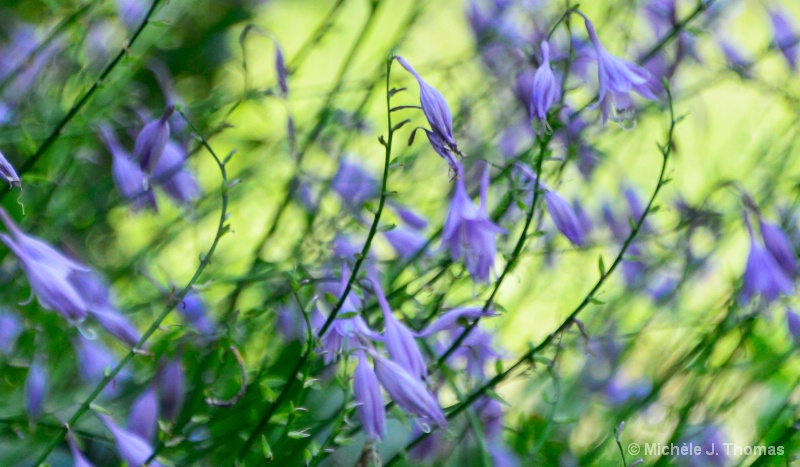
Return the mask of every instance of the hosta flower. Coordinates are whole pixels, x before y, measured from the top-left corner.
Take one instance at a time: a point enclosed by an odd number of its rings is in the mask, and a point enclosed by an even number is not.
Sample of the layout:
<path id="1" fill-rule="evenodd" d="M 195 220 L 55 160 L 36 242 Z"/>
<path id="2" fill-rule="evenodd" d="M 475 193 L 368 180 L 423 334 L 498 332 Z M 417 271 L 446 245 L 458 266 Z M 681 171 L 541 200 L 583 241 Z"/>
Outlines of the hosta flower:
<path id="1" fill-rule="evenodd" d="M 81 379 L 90 384 L 95 385 L 104 379 L 106 372 L 111 370 L 117 365 L 117 361 L 109 349 L 96 340 L 90 340 L 82 335 L 80 335 L 74 345 L 76 353 L 79 373 Z M 121 372 L 103 389 L 103 394 L 107 396 L 112 396 L 116 394 L 117 390 L 117 381 L 125 377 Z"/>
<path id="2" fill-rule="evenodd" d="M 16 343 L 17 339 L 24 329 L 22 322 L 18 316 L 7 310 L 0 308 L 0 354 L 7 356 L 9 356 L 13 354 L 16 348 Z"/>
<path id="3" fill-rule="evenodd" d="M 542 59 L 541 65 L 537 69 L 533 77 L 530 106 L 530 114 L 546 127 L 549 127 L 547 123 L 547 114 L 549 109 L 559 101 L 561 92 L 560 88 L 550 64 L 550 58 L 549 45 L 546 40 L 541 43 Z"/>
<path id="4" fill-rule="evenodd" d="M 548 212 L 552 218 L 558 230 L 575 246 L 582 246 L 584 241 L 583 238 L 584 233 L 580 221 L 568 201 L 553 190 L 548 190 L 544 196 Z"/>
<path id="5" fill-rule="evenodd" d="M 150 385 L 132 404 L 127 428 L 130 432 L 139 436 L 145 440 L 152 440 L 158 429 L 158 400 L 155 386 Z"/>
<path id="6" fill-rule="evenodd" d="M 412 332 L 398 320 L 394 316 L 377 277 L 373 276 L 371 280 L 375 295 L 383 314 L 385 327 L 384 340 L 386 348 L 392 360 L 400 365 L 414 377 L 421 379 L 427 379 L 427 367 Z"/>
<path id="7" fill-rule="evenodd" d="M 481 282 L 488 282 L 496 253 L 496 234 L 506 232 L 490 220 L 487 211 L 487 200 L 490 174 L 486 171 L 481 182 L 480 204 L 477 208 L 466 192 L 463 177 L 458 177 L 449 213 L 444 225 L 442 233 L 442 245 L 448 249 L 453 260 L 463 259 L 467 268 L 474 280 Z"/>
<path id="8" fill-rule="evenodd" d="M 763 241 L 766 248 L 772 255 L 786 275 L 791 278 L 797 275 L 798 271 L 798 266 L 797 255 L 787 234 L 778 225 L 760 220 L 760 229 Z"/>
<path id="9" fill-rule="evenodd" d="M 399 406 L 410 413 L 432 421 L 441 427 L 446 426 L 447 421 L 437 400 L 426 388 L 423 382 L 410 374 L 398 364 L 372 353 L 374 369 L 378 379 L 392 400 Z"/>
<path id="10" fill-rule="evenodd" d="M 358 362 L 354 373 L 353 386 L 354 397 L 357 404 L 357 412 L 362 426 L 366 435 L 373 440 L 379 440 L 384 438 L 386 417 L 384 403 L 378 379 L 373 369 L 369 364 L 363 351 L 358 351 L 356 355 Z"/>
<path id="11" fill-rule="evenodd" d="M 191 290 L 177 306 L 177 310 L 182 317 L 201 334 L 210 334 L 214 332 L 214 323 L 209 319 L 206 307 L 198 293 Z"/>
<path id="12" fill-rule="evenodd" d="M 479 307 L 456 308 L 448 311 L 439 316 L 436 320 L 422 331 L 416 334 L 419 337 L 426 337 L 442 331 L 451 331 L 458 327 L 462 327 L 469 321 L 484 317 L 489 317 L 498 316 L 497 313 L 490 309 L 484 310 Z"/>
<path id="13" fill-rule="evenodd" d="M 24 400 L 26 412 L 30 419 L 36 419 L 42 414 L 44 402 L 47 394 L 48 384 L 48 376 L 46 370 L 37 357 L 35 357 L 29 369 L 24 388 Z"/>
<path id="14" fill-rule="evenodd" d="M 410 73 L 414 76 L 418 83 L 420 88 L 420 102 L 423 112 L 431 127 L 431 131 L 439 137 L 447 148 L 452 151 L 458 153 L 458 147 L 453 134 L 453 123 L 452 114 L 448 104 L 444 97 L 437 89 L 425 82 L 412 66 L 401 56 L 395 57 L 401 65 Z"/>
<path id="15" fill-rule="evenodd" d="M 276 41 L 275 46 L 275 68 L 279 86 L 282 96 L 285 97 L 287 96 L 289 91 L 288 84 L 288 74 L 287 69 L 285 63 L 284 56 L 281 48 Z"/>
<path id="16" fill-rule="evenodd" d="M 651 88 L 651 75 L 647 70 L 635 64 L 610 54 L 601 44 L 591 21 L 584 17 L 586 30 L 594 47 L 597 62 L 598 80 L 599 85 L 598 94 L 598 105 L 601 109 L 603 124 L 610 118 L 615 121 L 629 120 L 633 115 L 634 109 L 630 97 L 630 91 L 635 92 L 648 100 L 658 100 L 655 90 Z"/>
<path id="17" fill-rule="evenodd" d="M 107 415 L 98 413 L 97 415 L 103 423 L 111 432 L 115 439 L 118 453 L 121 459 L 126 462 L 131 466 L 142 466 L 153 455 L 154 450 L 150 444 L 140 436 L 134 433 L 120 427 Z M 148 465 L 152 467 L 161 466 L 157 461 L 152 461 Z"/>
<path id="18" fill-rule="evenodd" d="M 772 301 L 783 295 L 791 293 L 793 289 L 792 281 L 786 274 L 774 257 L 772 253 L 756 239 L 748 222 L 748 229 L 750 237 L 750 248 L 745 269 L 742 289 L 740 299 L 742 303 L 746 303 L 756 296 L 760 296 L 767 301 Z"/>
<path id="19" fill-rule="evenodd" d="M 792 338 L 795 344 L 800 344 L 800 316 L 796 312 L 791 309 L 787 309 L 786 316 L 786 321 L 787 327 Z"/>
<path id="20" fill-rule="evenodd" d="M 798 55 L 800 48 L 798 41 L 800 41 L 800 36 L 795 32 L 786 11 L 771 10 L 769 13 L 771 19 L 774 32 L 774 41 L 786 59 L 790 67 L 793 71 L 797 69 Z"/>
<path id="21" fill-rule="evenodd" d="M 144 209 L 157 209 L 155 196 L 147 181 L 147 177 L 143 170 L 132 160 L 130 155 L 122 148 L 111 130 L 107 127 L 101 126 L 98 133 L 112 156 L 112 178 L 122 198 L 131 203 L 136 211 Z"/>
<path id="22" fill-rule="evenodd" d="M 90 463 L 79 449 L 73 438 L 71 434 L 67 435 L 67 440 L 73 459 L 73 463 L 74 467 L 93 467 L 93 464 Z"/>
<path id="23" fill-rule="evenodd" d="M 21 181 L 14 168 L 6 159 L 4 155 L 0 152 L 0 176 L 2 176 L 10 186 L 21 186 Z"/>
<path id="24" fill-rule="evenodd" d="M 379 188 L 378 182 L 367 172 L 357 164 L 342 160 L 337 172 L 331 181 L 331 187 L 341 198 L 344 203 L 352 209 L 356 210 L 361 209 L 366 202 L 374 197 L 378 194 Z"/>
<path id="25" fill-rule="evenodd" d="M 152 178 L 154 182 L 159 184 L 166 194 L 178 203 L 184 205 L 190 204 L 200 196 L 200 189 L 197 181 L 193 173 L 185 167 L 186 152 L 183 147 L 172 141 L 168 141 L 160 157 L 153 170 Z"/>
<path id="26" fill-rule="evenodd" d="M 87 304 L 73 285 L 69 280 L 70 275 L 77 272 L 87 272 L 88 268 L 66 257 L 52 247 L 37 238 L 24 234 L 9 217 L 6 211 L 0 208 L 0 218 L 14 238 L 0 233 L 0 238 L 18 258 L 29 282 L 32 291 L 37 297 L 42 307 L 49 310 L 55 310 L 69 320 L 79 321 L 87 316 Z"/>
<path id="27" fill-rule="evenodd" d="M 135 141 L 133 155 L 134 160 L 138 162 L 142 170 L 148 173 L 152 173 L 163 153 L 170 136 L 170 126 L 168 121 L 176 108 L 172 105 L 168 105 L 161 117 L 150 122 L 142 128 Z"/>
<path id="28" fill-rule="evenodd" d="M 185 379 L 184 372 L 180 358 L 174 358 L 167 363 L 160 373 L 159 384 L 161 391 L 161 400 L 164 416 L 168 421 L 174 422 L 177 418 L 183 406 L 185 395 Z"/>
<path id="29" fill-rule="evenodd" d="M 399 257 L 407 260 L 412 258 L 420 252 L 425 247 L 428 242 L 427 238 L 416 230 L 403 227 L 397 227 L 384 233 L 384 235 L 393 248 L 397 253 Z"/>

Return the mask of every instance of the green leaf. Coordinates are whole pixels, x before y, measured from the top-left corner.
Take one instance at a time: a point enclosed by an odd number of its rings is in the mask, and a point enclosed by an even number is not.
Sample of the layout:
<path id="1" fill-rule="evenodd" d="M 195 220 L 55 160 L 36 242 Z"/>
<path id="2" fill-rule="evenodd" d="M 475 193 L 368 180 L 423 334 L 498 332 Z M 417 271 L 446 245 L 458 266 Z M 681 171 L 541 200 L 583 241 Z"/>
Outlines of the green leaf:
<path id="1" fill-rule="evenodd" d="M 598 266 L 601 276 L 605 276 L 606 274 L 606 267 L 602 255 L 600 255 L 598 259 Z"/>

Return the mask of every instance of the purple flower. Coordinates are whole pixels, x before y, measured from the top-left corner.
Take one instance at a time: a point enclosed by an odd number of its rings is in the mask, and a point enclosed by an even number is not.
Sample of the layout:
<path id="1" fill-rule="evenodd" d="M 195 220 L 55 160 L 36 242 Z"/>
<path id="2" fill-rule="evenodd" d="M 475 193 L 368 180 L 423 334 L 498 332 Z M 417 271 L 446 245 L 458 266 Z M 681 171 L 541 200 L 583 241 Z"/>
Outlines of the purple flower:
<path id="1" fill-rule="evenodd" d="M 371 280 L 375 295 L 383 314 L 385 326 L 384 337 L 386 348 L 392 360 L 397 363 L 416 378 L 426 379 L 428 374 L 426 365 L 412 332 L 395 318 L 376 275 L 372 275 Z"/>
<path id="2" fill-rule="evenodd" d="M 75 442 L 72 435 L 70 433 L 67 437 L 67 442 L 69 446 L 71 453 L 73 457 L 74 467 L 93 467 L 93 464 L 89 462 L 81 452 Z"/>
<path id="3" fill-rule="evenodd" d="M 549 212 L 558 230 L 575 246 L 582 246 L 584 242 L 583 237 L 583 231 L 580 221 L 567 200 L 554 191 L 550 190 L 545 193 L 545 201 Z"/>
<path id="4" fill-rule="evenodd" d="M 134 146 L 133 156 L 143 170 L 149 173 L 152 173 L 164 151 L 170 136 L 170 127 L 168 121 L 175 109 L 173 105 L 168 105 L 164 113 L 160 118 L 145 125 L 136 138 Z"/>
<path id="5" fill-rule="evenodd" d="M 193 173 L 185 167 L 186 152 L 180 145 L 170 140 L 165 147 L 153 170 L 153 178 L 170 197 L 178 203 L 184 205 L 188 205 L 197 199 L 200 194 L 200 189 Z"/>
<path id="6" fill-rule="evenodd" d="M 458 147 L 453 135 L 453 121 L 451 111 L 444 97 L 438 90 L 426 83 L 411 65 L 401 56 L 395 57 L 401 65 L 416 78 L 420 88 L 420 101 L 423 112 L 431 127 L 431 129 L 444 143 L 447 148 L 455 153 L 459 153 Z"/>
<path id="7" fill-rule="evenodd" d="M 456 185 L 448 216 L 445 222 L 442 233 L 442 245 L 449 250 L 453 261 L 463 258 L 467 268 L 475 281 L 488 282 L 490 273 L 496 253 L 496 245 L 495 234 L 506 232 L 490 220 L 487 211 L 487 201 L 489 181 L 489 173 L 487 169 L 484 173 L 481 183 L 480 206 L 476 207 L 466 192 L 463 177 L 459 176 L 456 181 Z"/>
<path id="8" fill-rule="evenodd" d="M 133 466 L 142 466 L 153 455 L 154 451 L 151 445 L 139 435 L 117 426 L 113 420 L 107 415 L 98 413 L 97 416 L 115 437 L 118 454 L 122 460 Z M 154 467 L 162 465 L 156 461 L 152 461 L 148 465 Z"/>
<path id="9" fill-rule="evenodd" d="M 410 227 L 416 230 L 422 230 L 426 228 L 428 224 L 427 220 L 413 210 L 399 205 L 392 205 L 395 212 L 402 220 L 406 224 Z"/>
<path id="10" fill-rule="evenodd" d="M 791 278 L 797 275 L 798 269 L 797 255 L 788 236 L 778 225 L 760 220 L 760 229 L 763 241 L 766 248 L 772 255 L 786 275 Z"/>
<path id="11" fill-rule="evenodd" d="M 792 338 L 795 344 L 796 345 L 800 344 L 800 315 L 799 315 L 791 309 L 787 309 L 786 316 L 787 327 Z"/>
<path id="12" fill-rule="evenodd" d="M 466 363 L 466 370 L 468 374 L 478 377 L 484 377 L 484 369 L 491 359 L 497 359 L 500 355 L 493 347 L 492 336 L 478 327 L 472 329 L 472 331 L 463 341 L 456 351 L 452 353 L 447 362 L 453 360 L 464 359 Z M 455 341 L 462 332 L 454 328 L 451 332 L 451 342 Z M 445 348 L 450 348 L 450 343 L 447 347 L 438 349 L 443 353 Z"/>
<path id="13" fill-rule="evenodd" d="M 4 155 L 0 152 L 0 175 L 12 186 L 21 186 L 21 181 L 14 168 L 7 160 Z"/>
<path id="14" fill-rule="evenodd" d="M 417 416 L 429 419 L 441 427 L 446 426 L 447 422 L 443 412 L 437 400 L 425 387 L 422 381 L 410 374 L 399 365 L 376 354 L 372 354 L 375 372 L 379 381 L 392 400 L 405 410 Z"/>
<path id="15" fill-rule="evenodd" d="M 16 346 L 16 341 L 23 330 L 23 326 L 21 320 L 17 315 L 1 308 L 0 309 L 0 353 L 6 356 L 10 356 L 14 353 Z"/>
<path id="16" fill-rule="evenodd" d="M 97 341 L 87 339 L 81 335 L 78 340 L 74 345 L 77 356 L 77 360 L 79 373 L 82 379 L 88 383 L 92 384 L 96 384 L 103 380 L 107 370 L 111 370 L 117 363 L 116 359 L 106 347 Z M 116 378 L 108 385 L 103 389 L 103 394 L 110 396 L 116 394 L 116 379 L 120 377 L 119 373 Z"/>
<path id="17" fill-rule="evenodd" d="M 155 386 L 151 385 L 132 403 L 128 424 L 128 430 L 145 440 L 152 440 L 158 429 L 158 400 Z"/>
<path id="18" fill-rule="evenodd" d="M 342 160 L 337 172 L 331 181 L 331 187 L 342 199 L 346 205 L 355 210 L 362 208 L 365 202 L 377 195 L 379 188 L 377 181 L 357 164 Z"/>
<path id="19" fill-rule="evenodd" d="M 385 237 L 400 257 L 407 260 L 413 257 L 423 249 L 428 242 L 427 238 L 418 231 L 402 227 L 397 227 L 389 231 L 384 232 Z"/>
<path id="20" fill-rule="evenodd" d="M 795 32 L 786 12 L 771 10 L 769 13 L 774 31 L 774 41 L 786 59 L 792 71 L 797 70 L 798 54 L 798 41 L 800 38 Z"/>
<path id="21" fill-rule="evenodd" d="M 385 411 L 384 402 L 378 379 L 373 369 L 369 364 L 363 350 L 356 353 L 358 363 L 354 373 L 353 388 L 355 400 L 358 404 L 357 409 L 358 415 L 366 435 L 373 440 L 383 439 L 385 435 Z"/>
<path id="22" fill-rule="evenodd" d="M 43 241 L 24 234 L 9 217 L 6 211 L 0 208 L 0 218 L 14 238 L 0 233 L 0 238 L 19 259 L 23 270 L 27 277 L 33 293 L 37 296 L 42 307 L 49 310 L 55 310 L 70 321 L 81 321 L 87 314 L 87 305 L 79 293 L 69 281 L 70 275 L 74 272 L 89 271 L 86 267 L 69 259 Z"/>
<path id="23" fill-rule="evenodd" d="M 740 299 L 742 303 L 747 303 L 758 294 L 768 301 L 773 301 L 781 295 L 792 293 L 793 285 L 791 280 L 782 269 L 771 253 L 757 241 L 750 230 L 750 249 L 745 269 L 742 289 Z M 748 231 L 751 228 L 748 222 Z"/>
<path id="24" fill-rule="evenodd" d="M 275 46 L 275 65 L 276 73 L 280 90 L 283 97 L 287 96 L 289 91 L 287 79 L 288 75 L 287 69 L 285 63 L 284 56 L 281 48 L 276 41 Z"/>
<path id="25" fill-rule="evenodd" d="M 30 419 L 36 419 L 42 414 L 44 401 L 47 395 L 48 377 L 47 372 L 40 362 L 35 356 L 29 369 L 24 388 L 24 399 L 26 412 Z"/>
<path id="26" fill-rule="evenodd" d="M 530 114 L 537 119 L 547 128 L 549 128 L 547 121 L 547 113 L 549 109 L 559 101 L 561 92 L 559 85 L 553 72 L 550 63 L 549 43 L 543 40 L 541 44 L 542 58 L 541 64 L 537 69 L 533 77 L 530 107 Z"/>
<path id="27" fill-rule="evenodd" d="M 161 373 L 159 383 L 160 383 L 162 407 L 165 418 L 171 422 L 175 421 L 180 413 L 182 408 L 185 396 L 185 377 L 180 358 L 175 358 L 166 364 Z"/>
<path id="28" fill-rule="evenodd" d="M 648 100 L 658 100 L 654 91 L 651 87 L 651 75 L 647 70 L 635 64 L 617 57 L 607 52 L 600 42 L 591 21 L 584 17 L 586 29 L 594 48 L 597 60 L 599 88 L 598 93 L 599 100 L 597 105 L 601 108 L 603 124 L 610 118 L 615 121 L 622 121 L 631 119 L 634 111 L 629 95 L 632 90 Z"/>
<path id="29" fill-rule="evenodd" d="M 498 316 L 493 310 L 487 310 L 484 312 L 483 308 L 473 307 L 466 308 L 458 308 L 450 310 L 440 315 L 438 319 L 422 331 L 416 334 L 419 337 L 426 337 L 442 331 L 452 331 L 458 326 L 463 326 L 469 320 L 474 320 L 480 318 Z"/>
<path id="30" fill-rule="evenodd" d="M 130 156 L 119 144 L 111 130 L 104 126 L 99 129 L 101 138 L 112 156 L 112 177 L 119 192 L 123 199 L 133 203 L 134 210 L 138 211 L 144 209 L 157 209 L 156 200 L 154 194 L 148 185 L 146 175 L 138 165 L 132 160 Z"/>
<path id="31" fill-rule="evenodd" d="M 719 44 L 729 66 L 743 77 L 750 78 L 751 76 L 749 69 L 752 64 L 751 60 L 745 58 L 738 48 L 728 41 L 723 39 L 719 39 Z"/>
<path id="32" fill-rule="evenodd" d="M 97 310 L 90 310 L 92 317 L 96 319 L 103 328 L 112 335 L 132 348 L 137 344 L 141 337 L 137 329 L 122 315 L 117 311 L 113 309 L 99 309 Z"/>
<path id="33" fill-rule="evenodd" d="M 424 129 L 424 130 L 429 141 L 434 150 L 446 161 L 454 172 L 458 174 L 459 165 L 452 151 L 447 146 L 445 141 L 438 133 Z"/>
<path id="34" fill-rule="evenodd" d="M 199 295 L 194 291 L 190 291 L 177 306 L 177 310 L 185 320 L 202 334 L 210 334 L 214 332 L 214 324 L 208 317 L 206 307 Z"/>

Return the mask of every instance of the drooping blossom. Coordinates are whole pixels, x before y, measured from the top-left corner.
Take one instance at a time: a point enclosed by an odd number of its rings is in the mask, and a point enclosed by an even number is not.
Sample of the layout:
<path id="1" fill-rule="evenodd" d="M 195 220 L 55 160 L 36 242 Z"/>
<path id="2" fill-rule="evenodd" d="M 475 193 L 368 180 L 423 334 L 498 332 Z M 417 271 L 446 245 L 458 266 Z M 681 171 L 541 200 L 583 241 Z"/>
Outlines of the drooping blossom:
<path id="1" fill-rule="evenodd" d="M 117 308 L 113 303 L 108 285 L 105 280 L 92 270 L 73 272 L 70 276 L 70 283 L 79 291 L 87 306 L 90 315 L 109 333 L 130 347 L 134 347 L 140 338 L 139 332 Z"/>
<path id="2" fill-rule="evenodd" d="M 340 164 L 337 172 L 331 181 L 331 187 L 341 198 L 344 203 L 353 210 L 358 210 L 362 208 L 365 203 L 377 195 L 379 190 L 378 182 L 372 176 L 356 163 L 343 160 Z"/>
<path id="3" fill-rule="evenodd" d="M 544 196 L 548 212 L 552 218 L 558 230 L 575 246 L 582 246 L 584 242 L 584 233 L 580 221 L 568 201 L 556 192 L 552 190 L 548 190 Z"/>
<path id="4" fill-rule="evenodd" d="M 787 309 L 786 315 L 786 319 L 787 327 L 795 345 L 800 344 L 800 316 L 795 311 L 791 309 Z"/>
<path id="5" fill-rule="evenodd" d="M 19 317 L 15 314 L 0 307 L 0 354 L 7 356 L 13 355 L 16 348 L 16 343 L 19 336 L 23 330 L 23 325 Z"/>
<path id="6" fill-rule="evenodd" d="M 413 75 L 419 84 L 420 92 L 420 104 L 433 133 L 440 138 L 449 150 L 459 154 L 457 143 L 453 135 L 453 123 L 452 114 L 448 104 L 444 97 L 437 89 L 425 82 L 412 66 L 402 56 L 397 56 L 396 59 L 407 71 Z"/>
<path id="7" fill-rule="evenodd" d="M 550 64 L 550 53 L 548 41 L 542 41 L 541 45 L 542 57 L 542 62 L 535 72 L 531 89 L 530 114 L 548 129 L 547 114 L 551 107 L 557 103 L 560 98 L 561 90 Z"/>
<path id="8" fill-rule="evenodd" d="M 185 166 L 186 154 L 185 148 L 173 141 L 168 141 L 164 149 L 153 170 L 152 177 L 152 181 L 159 184 L 166 193 L 171 198 L 181 205 L 189 205 L 200 196 L 200 189 L 194 174 Z"/>
<path id="9" fill-rule="evenodd" d="M 132 403 L 127 429 L 147 441 L 153 440 L 154 436 L 157 432 L 158 428 L 158 417 L 159 411 L 157 394 L 155 386 L 151 385 Z"/>
<path id="10" fill-rule="evenodd" d="M 372 352 L 374 369 L 378 379 L 392 400 L 402 408 L 410 413 L 432 421 L 441 427 L 446 426 L 447 421 L 437 400 L 426 388 L 423 382 L 410 374 L 401 366 Z"/>
<path id="11" fill-rule="evenodd" d="M 637 93 L 646 99 L 657 100 L 656 90 L 651 88 L 652 83 L 650 73 L 645 69 L 635 64 L 610 54 L 600 42 L 593 25 L 589 19 L 584 17 L 586 30 L 594 47 L 597 62 L 598 82 L 598 102 L 602 115 L 602 121 L 604 125 L 610 117 L 613 121 L 623 121 L 631 119 L 634 112 L 634 108 L 630 98 L 630 91 Z"/>
<path id="12" fill-rule="evenodd" d="M 426 364 L 417 344 L 413 333 L 394 316 L 376 274 L 371 274 L 371 282 L 375 295 L 383 314 L 385 327 L 384 340 L 386 348 L 392 360 L 397 363 L 407 371 L 415 378 L 426 379 L 428 374 Z"/>
<path id="13" fill-rule="evenodd" d="M 93 467 L 93 464 L 87 460 L 83 453 L 80 450 L 75 442 L 71 433 L 66 437 L 71 453 L 73 457 L 73 467 Z"/>
<path id="14" fill-rule="evenodd" d="M 7 183 L 11 186 L 21 186 L 21 181 L 14 168 L 8 161 L 2 153 L 0 153 L 0 176 L 5 179 Z"/>
<path id="15" fill-rule="evenodd" d="M 140 436 L 132 432 L 118 426 L 108 415 L 97 413 L 98 417 L 113 435 L 116 442 L 117 451 L 121 459 L 132 466 L 142 466 L 153 455 L 154 451 L 153 447 L 144 439 Z M 154 460 L 147 465 L 154 467 L 162 465 Z"/>
<path id="16" fill-rule="evenodd" d="M 180 358 L 174 358 L 165 365 L 160 374 L 159 380 L 159 384 L 161 396 L 161 404 L 165 420 L 172 422 L 176 420 L 182 409 L 185 396 L 185 379 L 183 367 Z"/>
<path id="17" fill-rule="evenodd" d="M 719 38 L 718 43 L 725 57 L 729 67 L 736 72 L 742 77 L 747 78 L 753 78 L 750 69 L 753 63 L 752 60 L 745 57 L 738 47 L 728 40 Z"/>
<path id="18" fill-rule="evenodd" d="M 174 106 L 170 104 L 166 108 L 161 117 L 146 124 L 139 133 L 135 141 L 133 155 L 134 160 L 140 165 L 141 169 L 148 173 L 152 173 L 163 153 L 170 136 L 170 130 L 169 119 L 175 110 Z"/>
<path id="19" fill-rule="evenodd" d="M 787 61 L 792 71 L 797 70 L 798 58 L 798 53 L 800 53 L 800 46 L 797 41 L 800 41 L 800 35 L 796 33 L 792 24 L 786 11 L 772 10 L 769 11 L 774 33 L 774 41 Z"/>
<path id="20" fill-rule="evenodd" d="M 747 303 L 756 296 L 760 296 L 768 302 L 776 299 L 780 296 L 791 293 L 793 289 L 792 281 L 786 274 L 772 254 L 755 236 L 748 220 L 745 218 L 750 240 L 750 248 L 745 269 L 740 299 L 741 303 Z"/>
<path id="21" fill-rule="evenodd" d="M 192 289 L 176 307 L 179 313 L 187 323 L 194 327 L 200 334 L 208 335 L 213 333 L 215 328 L 214 324 L 209 318 L 207 308 L 199 294 Z"/>
<path id="22" fill-rule="evenodd" d="M 386 418 L 384 402 L 379 382 L 374 370 L 369 364 L 363 351 L 357 351 L 356 355 L 358 362 L 354 373 L 353 386 L 354 397 L 357 404 L 357 412 L 362 426 L 366 435 L 373 440 L 380 440 L 384 438 Z"/>
<path id="23" fill-rule="evenodd" d="M 279 86 L 281 92 L 281 96 L 285 98 L 288 94 L 289 90 L 288 83 L 288 72 L 285 63 L 283 52 L 277 41 L 275 44 L 275 68 Z"/>
<path id="24" fill-rule="evenodd" d="M 489 219 L 487 208 L 487 202 L 489 183 L 489 173 L 487 168 L 483 175 L 480 192 L 480 204 L 477 208 L 466 192 L 463 177 L 458 177 L 449 212 L 442 231 L 442 245 L 448 249 L 453 261 L 463 259 L 468 270 L 476 282 L 488 282 L 496 253 L 496 234 L 506 232 Z M 460 168 L 459 173 L 464 170 Z"/>
<path id="25" fill-rule="evenodd" d="M 396 214 L 400 217 L 402 221 L 410 227 L 416 230 L 422 230 L 426 228 L 429 222 L 422 216 L 410 208 L 395 203 L 391 205 Z"/>
<path id="26" fill-rule="evenodd" d="M 798 271 L 798 266 L 797 255 L 791 241 L 785 231 L 775 224 L 760 219 L 759 223 L 761 235 L 766 249 L 770 252 L 786 275 L 791 278 L 797 275 Z"/>
<path id="27" fill-rule="evenodd" d="M 117 360 L 107 348 L 96 340 L 90 340 L 82 335 L 80 335 L 74 345 L 76 353 L 79 373 L 80 377 L 86 382 L 93 385 L 98 383 L 104 379 L 106 373 L 116 366 Z M 103 389 L 103 394 L 109 396 L 114 395 L 117 391 L 117 382 L 120 378 L 119 374 Z"/>
<path id="28" fill-rule="evenodd" d="M 131 203 L 136 211 L 144 209 L 157 209 L 156 198 L 147 181 L 147 177 L 143 170 L 132 159 L 130 155 L 121 146 L 111 130 L 105 126 L 100 126 L 99 134 L 106 147 L 112 156 L 112 177 L 122 198 Z"/>
<path id="29" fill-rule="evenodd" d="M 37 419 L 42 414 L 43 410 L 44 401 L 47 396 L 48 388 L 48 373 L 38 357 L 34 357 L 33 361 L 29 369 L 24 388 L 24 396 L 25 410 L 31 420 Z"/>
<path id="30" fill-rule="evenodd" d="M 446 312 L 441 315 L 431 324 L 423 330 L 417 333 L 417 337 L 427 337 L 442 331 L 452 331 L 458 326 L 463 327 L 466 322 L 480 318 L 498 316 L 497 313 L 490 309 L 485 310 L 479 307 L 455 308 Z"/>
<path id="31" fill-rule="evenodd" d="M 80 294 L 69 281 L 70 275 L 75 272 L 86 272 L 88 268 L 66 257 L 52 247 L 37 238 L 24 234 L 11 219 L 6 211 L 0 207 L 0 218 L 14 238 L 0 233 L 0 238 L 18 258 L 29 282 L 32 291 L 37 297 L 42 307 L 49 310 L 55 310 L 69 320 L 78 322 L 87 316 L 87 306 Z"/>

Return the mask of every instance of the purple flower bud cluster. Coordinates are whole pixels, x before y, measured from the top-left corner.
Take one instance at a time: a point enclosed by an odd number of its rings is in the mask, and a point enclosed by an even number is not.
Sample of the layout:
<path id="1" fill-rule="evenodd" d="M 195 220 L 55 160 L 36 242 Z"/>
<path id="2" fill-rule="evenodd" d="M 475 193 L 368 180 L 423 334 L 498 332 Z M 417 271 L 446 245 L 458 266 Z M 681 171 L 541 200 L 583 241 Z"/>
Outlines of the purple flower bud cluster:
<path id="1" fill-rule="evenodd" d="M 798 271 L 797 255 L 788 236 L 778 225 L 759 219 L 760 238 L 756 235 L 747 215 L 745 215 L 745 222 L 748 231 L 750 247 L 746 263 L 740 297 L 740 301 L 745 304 L 757 297 L 761 297 L 765 302 L 771 302 L 784 295 L 790 294 L 794 289 L 794 280 Z"/>

